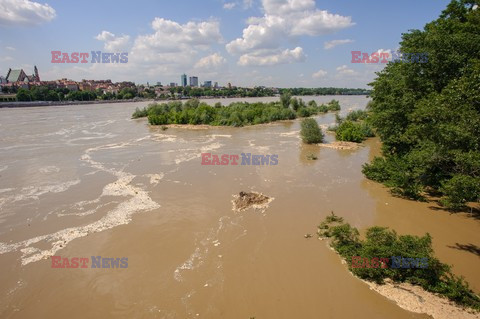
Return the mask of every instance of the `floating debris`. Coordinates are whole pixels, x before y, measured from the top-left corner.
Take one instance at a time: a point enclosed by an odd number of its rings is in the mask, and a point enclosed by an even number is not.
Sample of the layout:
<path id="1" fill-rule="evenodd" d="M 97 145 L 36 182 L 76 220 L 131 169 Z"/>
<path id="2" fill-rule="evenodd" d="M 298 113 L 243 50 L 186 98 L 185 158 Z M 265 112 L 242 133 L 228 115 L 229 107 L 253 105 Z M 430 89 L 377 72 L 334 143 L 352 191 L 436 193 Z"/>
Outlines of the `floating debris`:
<path id="1" fill-rule="evenodd" d="M 336 142 L 327 143 L 323 143 L 317 144 L 322 147 L 335 149 L 342 150 L 354 150 L 358 149 L 363 145 L 361 144 L 352 142 L 340 141 L 334 141 Z"/>
<path id="2" fill-rule="evenodd" d="M 263 209 L 267 208 L 269 204 L 274 198 L 269 197 L 260 193 L 254 192 L 245 192 L 241 191 L 238 195 L 234 195 L 234 200 L 232 201 L 233 205 L 233 211 L 241 211 L 245 210 L 249 208 L 259 209 Z"/>

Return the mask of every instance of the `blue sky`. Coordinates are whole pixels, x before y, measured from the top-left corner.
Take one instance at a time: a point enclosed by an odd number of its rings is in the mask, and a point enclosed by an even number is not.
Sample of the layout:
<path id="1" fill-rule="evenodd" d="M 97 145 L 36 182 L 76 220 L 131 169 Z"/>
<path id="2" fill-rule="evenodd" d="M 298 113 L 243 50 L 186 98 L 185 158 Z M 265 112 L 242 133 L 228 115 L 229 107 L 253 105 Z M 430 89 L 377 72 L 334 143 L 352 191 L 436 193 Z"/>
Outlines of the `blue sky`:
<path id="1" fill-rule="evenodd" d="M 351 51 L 374 52 L 380 50 L 396 50 L 402 33 L 412 29 L 422 29 L 425 24 L 437 18 L 449 1 L 445 0 L 363 1 L 266 0 L 138 1 L 60 1 L 37 2 L 26 0 L 0 0 L 0 75 L 5 76 L 8 68 L 24 68 L 28 74 L 33 73 L 33 65 L 37 65 L 42 80 L 65 78 L 76 80 L 87 79 L 111 79 L 115 81 L 131 80 L 137 83 L 180 82 L 181 73 L 198 76 L 201 82 L 208 80 L 243 86 L 313 87 L 328 86 L 365 88 L 375 76 L 374 72 L 383 69 L 383 64 L 351 64 Z M 110 64 L 74 63 L 57 64 L 51 63 L 53 50 L 70 53 L 98 51 L 115 53 L 128 52 L 128 64 Z"/>

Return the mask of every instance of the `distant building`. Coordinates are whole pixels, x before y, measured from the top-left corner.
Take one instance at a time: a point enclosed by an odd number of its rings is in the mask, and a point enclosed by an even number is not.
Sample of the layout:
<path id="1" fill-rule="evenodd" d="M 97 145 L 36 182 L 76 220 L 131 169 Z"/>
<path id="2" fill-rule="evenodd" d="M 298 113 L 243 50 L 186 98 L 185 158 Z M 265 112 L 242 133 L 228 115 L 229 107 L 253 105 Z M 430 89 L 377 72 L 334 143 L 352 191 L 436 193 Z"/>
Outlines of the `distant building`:
<path id="1" fill-rule="evenodd" d="M 214 88 L 218 88 L 219 87 L 218 82 L 215 82 L 214 84 Z"/>
<path id="2" fill-rule="evenodd" d="M 157 87 L 158 86 L 162 86 L 161 82 L 156 82 Z"/>
<path id="3" fill-rule="evenodd" d="M 189 78 L 190 86 L 193 87 L 198 87 L 198 77 L 194 76 Z"/>
<path id="4" fill-rule="evenodd" d="M 231 89 L 232 89 L 232 87 L 231 83 L 228 83 L 228 88 Z"/>
<path id="5" fill-rule="evenodd" d="M 2 76 L 0 76 L 0 84 L 8 83 L 6 81 L 6 78 Z"/>
<path id="6" fill-rule="evenodd" d="M 171 82 L 170 85 L 170 87 L 176 87 L 177 85 L 177 83 Z"/>
<path id="7" fill-rule="evenodd" d="M 6 76 L 6 82 L 9 83 L 24 82 L 22 83 L 36 82 L 40 82 L 40 78 L 39 76 L 37 67 L 35 65 L 34 70 L 34 74 L 30 76 L 29 76 L 25 73 L 23 69 L 19 69 L 13 70 L 10 68 Z"/>
<path id="8" fill-rule="evenodd" d="M 212 81 L 204 81 L 204 87 L 209 88 L 213 87 L 212 86 Z"/>
<path id="9" fill-rule="evenodd" d="M 181 75 L 181 85 L 184 87 L 188 86 L 187 85 L 187 76 L 188 75 L 185 74 Z"/>

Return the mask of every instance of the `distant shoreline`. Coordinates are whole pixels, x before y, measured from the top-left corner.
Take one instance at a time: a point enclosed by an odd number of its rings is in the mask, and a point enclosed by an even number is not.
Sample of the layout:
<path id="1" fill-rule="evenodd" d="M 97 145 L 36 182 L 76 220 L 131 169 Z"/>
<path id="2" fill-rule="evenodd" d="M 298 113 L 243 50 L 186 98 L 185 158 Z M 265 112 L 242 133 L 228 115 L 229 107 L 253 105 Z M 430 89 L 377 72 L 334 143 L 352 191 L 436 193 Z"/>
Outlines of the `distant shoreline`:
<path id="1" fill-rule="evenodd" d="M 177 100 L 185 100 L 192 99 L 196 98 L 200 100 L 209 99 L 239 99 L 243 98 L 247 99 L 258 98 L 264 98 L 262 97 L 219 97 L 212 97 L 195 97 L 179 99 L 148 99 L 138 98 L 126 100 L 105 100 L 83 101 L 29 101 L 7 102 L 0 102 L 0 108 L 9 108 L 32 107 L 57 106 L 72 105 L 78 105 L 118 103 L 148 102 L 155 102 L 160 103 L 172 101 Z M 366 94 L 357 94 L 353 95 L 343 94 L 336 94 L 332 95 L 302 95 L 305 96 L 369 96 Z M 266 97 L 280 97 L 278 96 L 263 96 Z M 300 98 L 303 96 L 295 96 Z"/>
<path id="2" fill-rule="evenodd" d="M 0 102 L 0 108 L 10 108 L 31 107 L 57 106 L 72 105 L 102 104 L 115 103 L 129 103 L 136 102 L 155 101 L 151 99 L 132 99 L 130 100 L 106 100 L 84 101 L 30 101 L 8 102 Z"/>

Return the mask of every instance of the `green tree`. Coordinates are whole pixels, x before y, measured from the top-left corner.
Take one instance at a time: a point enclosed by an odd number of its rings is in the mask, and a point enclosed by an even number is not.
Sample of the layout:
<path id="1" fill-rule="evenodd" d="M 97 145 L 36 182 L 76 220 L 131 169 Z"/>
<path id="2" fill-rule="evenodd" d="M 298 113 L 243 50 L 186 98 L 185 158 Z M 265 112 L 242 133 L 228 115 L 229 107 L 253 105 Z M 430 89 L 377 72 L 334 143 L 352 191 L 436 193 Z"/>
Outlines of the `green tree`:
<path id="1" fill-rule="evenodd" d="M 32 101 L 32 98 L 29 91 L 23 88 L 19 88 L 17 92 L 16 97 L 18 101 Z"/>
<path id="2" fill-rule="evenodd" d="M 370 114 L 369 119 L 383 143 L 383 160 L 376 160 L 364 166 L 364 173 L 369 178 L 380 181 L 391 187 L 398 193 L 414 198 L 420 198 L 423 192 L 432 190 L 444 195 L 442 202 L 446 207 L 453 209 L 461 209 L 470 201 L 480 201 L 480 170 L 475 162 L 480 156 L 480 65 L 480 10 L 472 10 L 475 1 L 465 0 L 453 0 L 442 13 L 438 19 L 426 25 L 424 30 L 413 30 L 402 35 L 400 51 L 406 53 L 426 53 L 428 58 L 424 63 L 390 62 L 378 75 L 377 79 L 371 84 L 373 101 L 369 106 Z"/>
<path id="3" fill-rule="evenodd" d="M 303 142 L 309 144 L 319 143 L 323 142 L 324 135 L 323 134 L 316 120 L 312 118 L 308 118 L 303 120 L 302 119 L 301 126 L 301 132 L 300 132 Z"/>
<path id="4" fill-rule="evenodd" d="M 281 104 L 282 104 L 284 108 L 288 108 L 290 104 L 292 96 L 290 93 L 291 92 L 285 92 L 280 95 Z"/>

